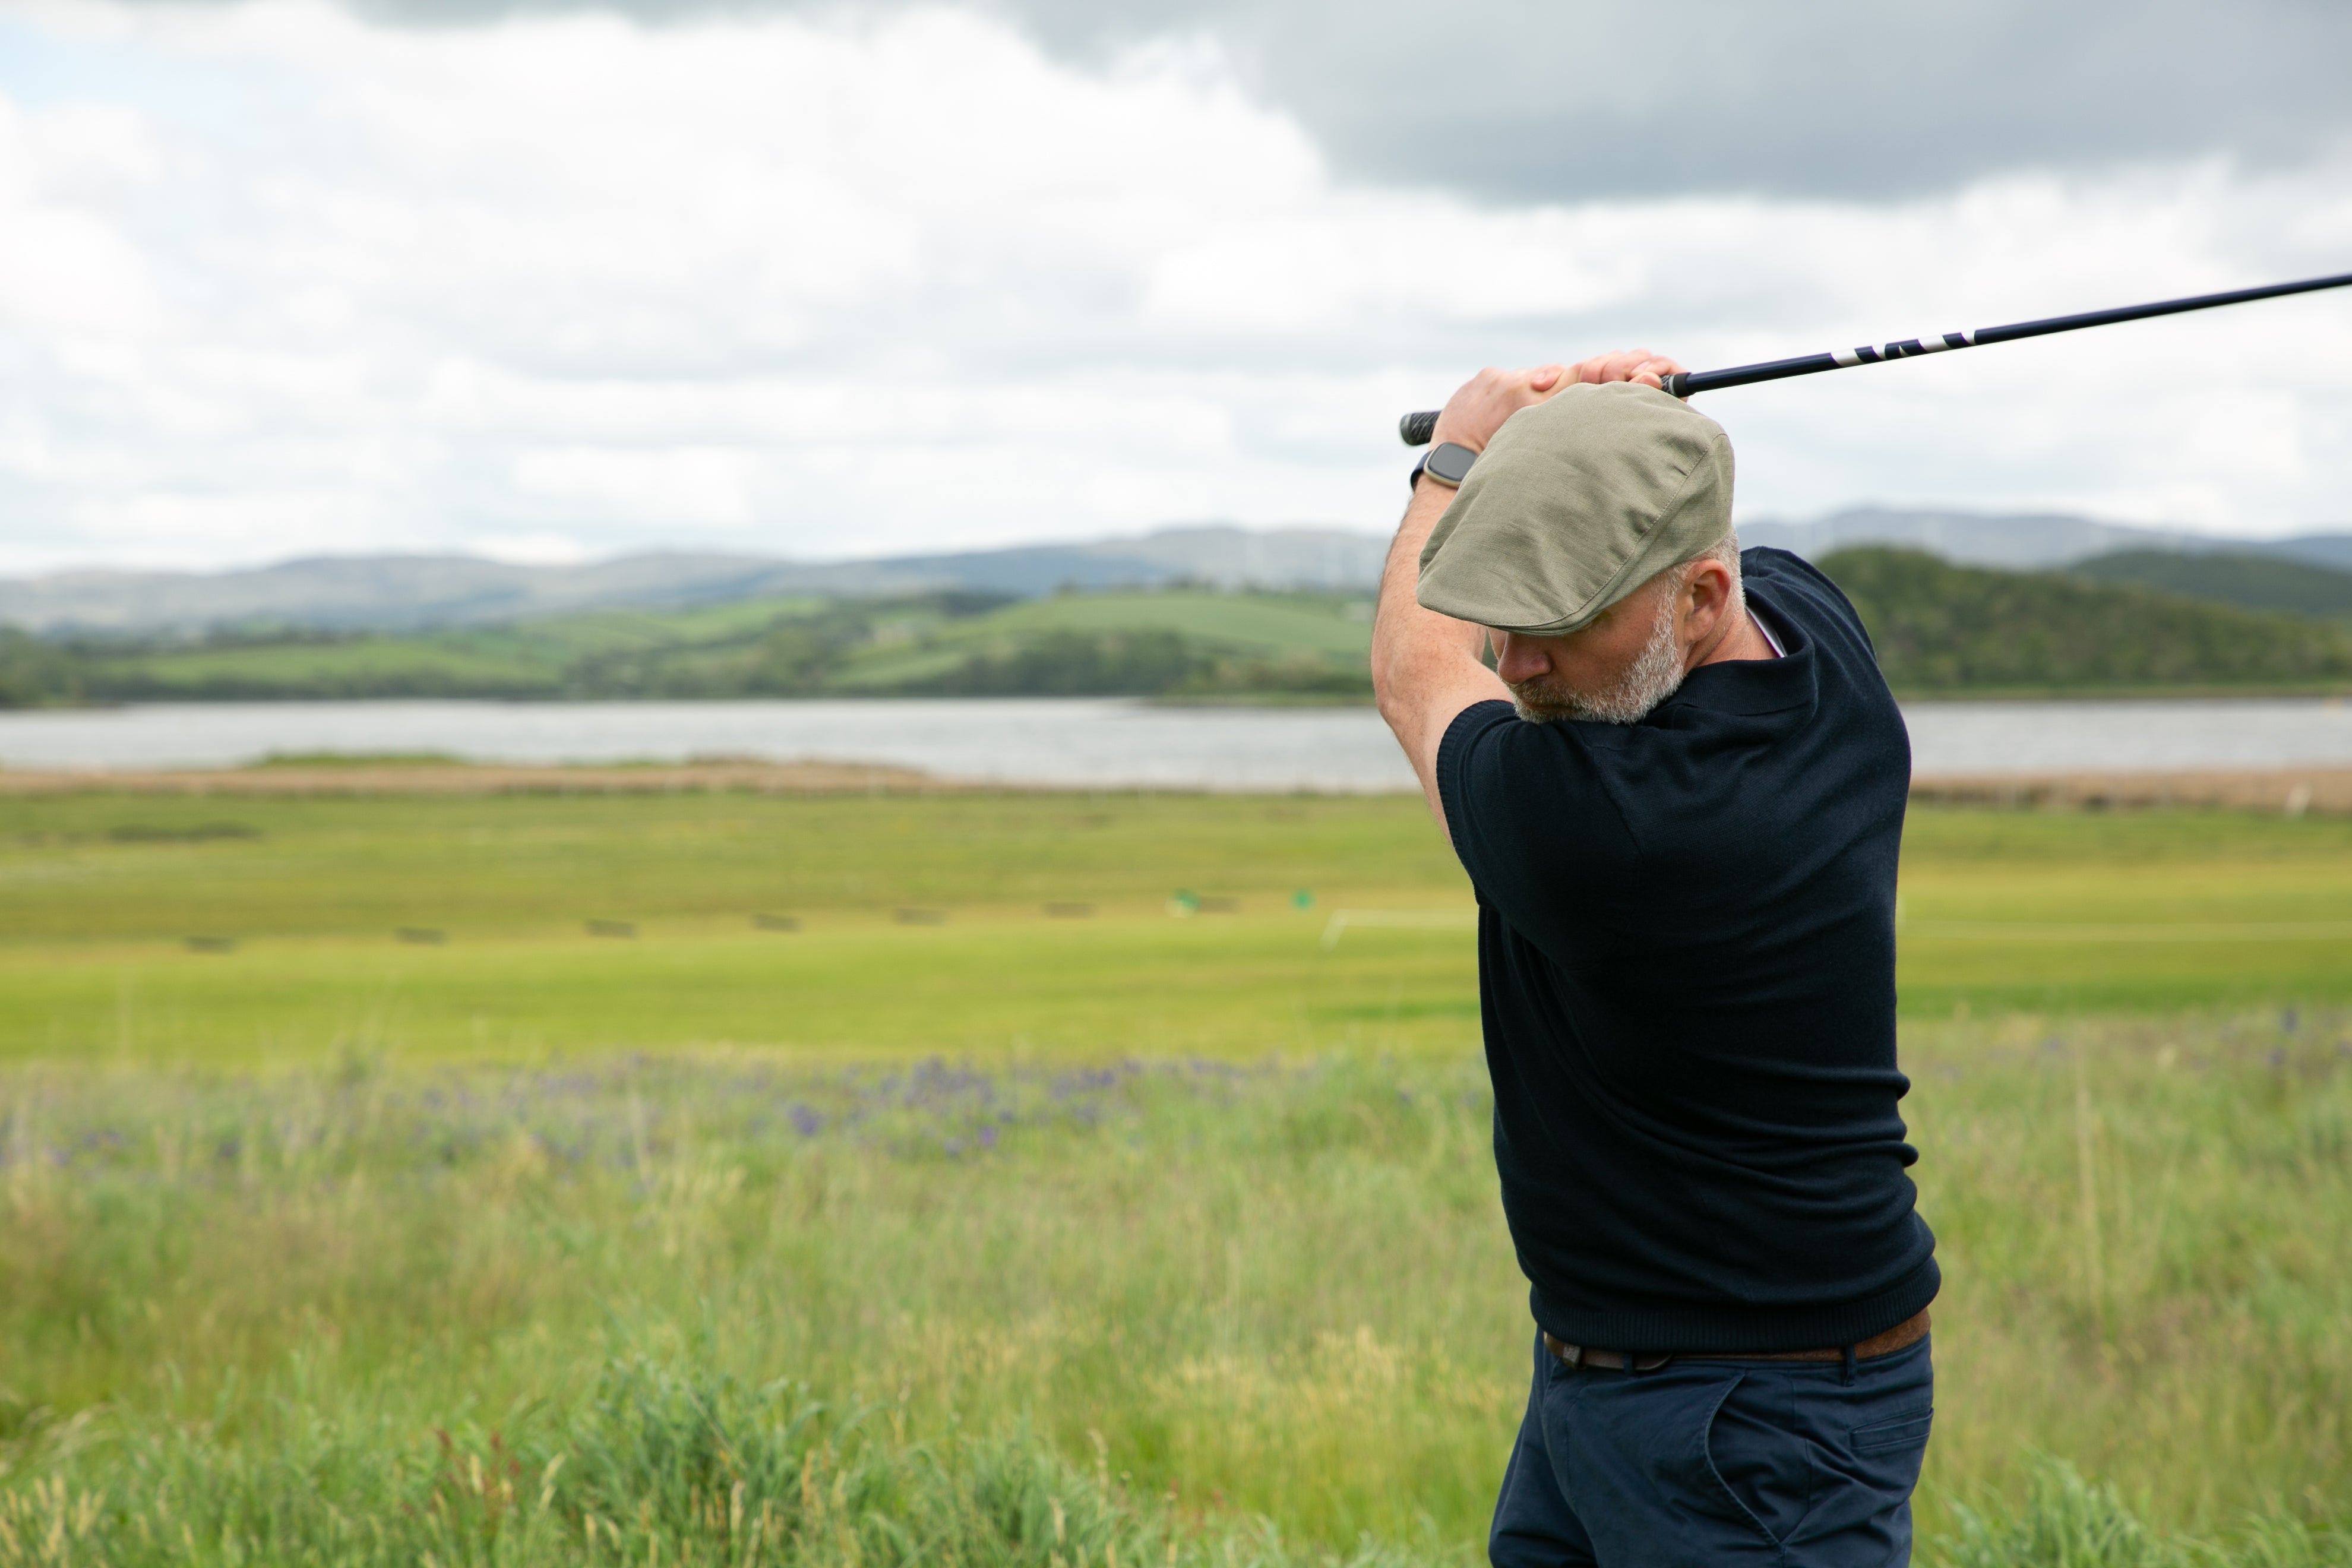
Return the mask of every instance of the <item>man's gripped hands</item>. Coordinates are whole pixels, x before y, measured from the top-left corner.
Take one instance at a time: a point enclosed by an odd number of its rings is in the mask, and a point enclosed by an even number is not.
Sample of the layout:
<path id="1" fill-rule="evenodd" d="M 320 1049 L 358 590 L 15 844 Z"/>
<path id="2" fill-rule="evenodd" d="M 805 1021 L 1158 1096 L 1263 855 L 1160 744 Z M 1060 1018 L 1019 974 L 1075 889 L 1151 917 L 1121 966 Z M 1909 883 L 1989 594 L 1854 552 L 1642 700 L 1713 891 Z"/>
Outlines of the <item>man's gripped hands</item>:
<path id="1" fill-rule="evenodd" d="M 1661 388 L 1663 376 L 1685 368 L 1675 360 L 1639 348 L 1597 355 L 1571 365 L 1553 364 L 1520 370 L 1483 369 L 1448 400 L 1433 429 L 1433 443 L 1453 443 L 1481 452 L 1510 415 L 1548 399 L 1570 384 L 1631 381 Z"/>

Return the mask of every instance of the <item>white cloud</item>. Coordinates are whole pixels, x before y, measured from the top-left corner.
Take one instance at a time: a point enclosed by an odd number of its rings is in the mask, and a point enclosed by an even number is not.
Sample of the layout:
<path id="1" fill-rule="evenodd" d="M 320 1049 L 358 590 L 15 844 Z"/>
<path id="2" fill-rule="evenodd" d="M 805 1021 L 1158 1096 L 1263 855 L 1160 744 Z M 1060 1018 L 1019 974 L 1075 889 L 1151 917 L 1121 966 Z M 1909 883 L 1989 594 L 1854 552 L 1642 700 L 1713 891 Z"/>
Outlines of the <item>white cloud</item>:
<path id="1" fill-rule="evenodd" d="M 591 559 L 588 554 L 570 535 L 545 533 L 500 534 L 478 534 L 467 540 L 468 552 L 487 558 L 519 564 L 541 565 L 575 565 Z"/>
<path id="2" fill-rule="evenodd" d="M 753 456 L 724 448 L 686 447 L 633 450 L 603 446 L 526 449 L 514 460 L 512 484 L 520 494 L 570 503 L 593 514 L 610 514 L 624 519 L 661 515 L 690 527 L 736 530 L 754 521 L 745 482 Z"/>
<path id="3" fill-rule="evenodd" d="M 946 8 L 865 22 L 730 16 L 652 30 L 594 14 L 416 31 L 372 26 L 318 0 L 183 8 L 48 0 L 0 15 L 0 60 L 12 30 L 74 68 L 57 84 L 0 79 L 0 570 L 90 561 L 220 563 L 317 550 L 488 548 L 530 556 L 699 544 L 827 556 L 1090 533 L 1207 516 L 1387 526 L 1402 492 L 1392 421 L 1486 361 L 1526 361 L 1633 340 L 1717 363 L 2352 266 L 2352 164 L 2247 178 L 2216 163 L 2075 181 L 2021 175 L 1906 205 L 1696 198 L 1511 209 L 1337 182 L 1297 124 L 1249 100 L 1210 45 L 1157 46 L 1094 69 L 1052 59 L 995 21 Z M 2352 301 L 2339 296 L 1727 394 L 1707 403 L 1738 443 L 1747 512 L 1810 513 L 1857 500 L 2051 506 L 2263 532 L 2352 521 Z"/>

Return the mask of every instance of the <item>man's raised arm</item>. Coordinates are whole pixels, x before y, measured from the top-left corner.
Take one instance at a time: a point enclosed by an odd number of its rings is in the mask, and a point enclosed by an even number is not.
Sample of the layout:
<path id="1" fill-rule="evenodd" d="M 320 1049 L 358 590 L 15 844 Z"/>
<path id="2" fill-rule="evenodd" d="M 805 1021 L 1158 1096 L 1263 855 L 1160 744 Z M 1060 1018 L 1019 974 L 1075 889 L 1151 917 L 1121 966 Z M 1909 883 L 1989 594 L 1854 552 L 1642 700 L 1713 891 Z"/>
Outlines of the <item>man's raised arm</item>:
<path id="1" fill-rule="evenodd" d="M 1372 641 L 1371 671 L 1379 709 L 1408 755 L 1442 830 L 1446 825 L 1434 772 L 1439 745 L 1455 716 L 1477 701 L 1510 699 L 1510 689 L 1482 662 L 1485 629 L 1423 609 L 1416 600 L 1419 559 L 1429 534 L 1454 495 L 1454 488 L 1424 474 L 1407 509 L 1384 567 Z M 1549 365 L 1529 371 L 1483 370 L 1449 399 L 1434 427 L 1432 448 L 1449 442 L 1479 453 L 1511 414 L 1545 400 L 1567 384 L 1634 380 L 1654 386 L 1679 364 L 1643 351 L 1627 351 L 1589 359 L 1574 366 Z"/>

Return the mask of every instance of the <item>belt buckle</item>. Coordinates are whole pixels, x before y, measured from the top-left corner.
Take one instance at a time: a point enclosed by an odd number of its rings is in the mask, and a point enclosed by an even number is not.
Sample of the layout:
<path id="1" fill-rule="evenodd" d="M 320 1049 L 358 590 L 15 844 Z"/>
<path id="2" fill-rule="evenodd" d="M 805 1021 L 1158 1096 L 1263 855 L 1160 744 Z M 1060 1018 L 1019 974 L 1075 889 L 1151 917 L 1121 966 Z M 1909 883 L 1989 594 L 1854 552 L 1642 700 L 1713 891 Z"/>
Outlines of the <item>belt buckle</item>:
<path id="1" fill-rule="evenodd" d="M 1606 1352 L 1558 1340 L 1547 1332 L 1544 1337 L 1547 1346 L 1563 1365 L 1572 1370 L 1591 1367 L 1632 1373 L 1654 1371 L 1667 1364 L 1674 1358 L 1671 1352 L 1643 1356 L 1629 1352 Z"/>

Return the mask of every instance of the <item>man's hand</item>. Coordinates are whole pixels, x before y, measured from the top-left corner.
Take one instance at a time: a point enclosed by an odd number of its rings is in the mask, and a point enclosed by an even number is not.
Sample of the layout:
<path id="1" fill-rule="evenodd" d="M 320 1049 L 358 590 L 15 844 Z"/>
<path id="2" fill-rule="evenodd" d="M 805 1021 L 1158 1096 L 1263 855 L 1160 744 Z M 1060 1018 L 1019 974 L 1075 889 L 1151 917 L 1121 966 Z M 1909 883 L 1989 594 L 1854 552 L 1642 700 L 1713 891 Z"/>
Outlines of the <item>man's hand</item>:
<path id="1" fill-rule="evenodd" d="M 1436 752 L 1446 730 L 1464 709 L 1480 700 L 1509 698 L 1509 689 L 1480 659 L 1486 631 L 1423 609 L 1416 601 L 1419 552 L 1454 492 L 1440 482 L 1423 481 L 1409 506 L 1384 570 L 1370 660 L 1378 704 L 1416 771 L 1442 829 L 1445 825 L 1435 777 Z M 1482 451 L 1506 420 L 1521 409 L 1545 401 L 1569 384 L 1631 381 L 1659 387 L 1663 375 L 1683 369 L 1677 362 L 1641 349 L 1595 356 L 1572 365 L 1553 364 L 1518 371 L 1484 370 L 1463 385 L 1447 403 L 1433 429 L 1433 440 Z"/>
<path id="2" fill-rule="evenodd" d="M 1483 369 L 1449 399 L 1433 431 L 1433 444 L 1452 442 L 1481 452 L 1510 415 L 1544 401 L 1569 384 L 1632 381 L 1661 388 L 1663 376 L 1684 369 L 1676 361 L 1637 349 L 1595 356 L 1572 365 L 1550 364 L 1526 370 Z"/>
<path id="3" fill-rule="evenodd" d="M 1572 383 L 1597 384 L 1630 381 L 1662 389 L 1663 376 L 1685 370 L 1679 362 L 1644 349 L 1633 349 L 1598 355 L 1570 366 L 1562 384 Z"/>

